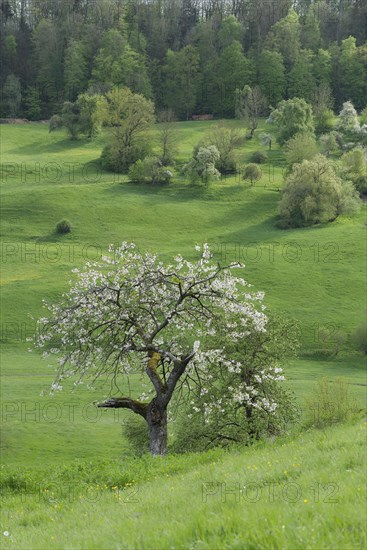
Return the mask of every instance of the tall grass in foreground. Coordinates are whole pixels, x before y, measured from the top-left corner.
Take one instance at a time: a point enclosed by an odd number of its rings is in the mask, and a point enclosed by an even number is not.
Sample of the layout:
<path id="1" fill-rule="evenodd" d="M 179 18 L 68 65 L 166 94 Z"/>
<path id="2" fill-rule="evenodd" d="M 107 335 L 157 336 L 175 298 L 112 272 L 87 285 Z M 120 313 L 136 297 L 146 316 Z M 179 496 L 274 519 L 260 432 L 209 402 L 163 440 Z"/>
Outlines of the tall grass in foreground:
<path id="1" fill-rule="evenodd" d="M 272 548 L 297 549 L 360 549 L 366 546 L 366 506 L 365 461 L 366 421 L 360 421 L 347 424 L 329 427 L 324 430 L 311 430 L 296 438 L 289 437 L 275 442 L 261 443 L 251 448 L 155 458 L 149 456 L 123 461 L 79 462 L 40 473 L 38 479 L 27 480 L 26 476 L 31 474 L 7 471 L 2 473 L 4 505 L 1 526 L 2 548 L 30 549 L 55 548 L 111 549 L 264 549 Z"/>

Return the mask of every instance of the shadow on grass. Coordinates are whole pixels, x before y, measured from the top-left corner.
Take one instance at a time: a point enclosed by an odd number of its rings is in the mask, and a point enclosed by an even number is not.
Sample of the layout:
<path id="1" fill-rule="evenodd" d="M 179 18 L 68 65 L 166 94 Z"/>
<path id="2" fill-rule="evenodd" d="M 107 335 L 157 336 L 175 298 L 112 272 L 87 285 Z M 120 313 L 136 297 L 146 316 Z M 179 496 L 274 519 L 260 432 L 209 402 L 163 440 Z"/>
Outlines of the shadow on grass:
<path id="1" fill-rule="evenodd" d="M 65 138 L 54 142 L 42 142 L 36 141 L 31 143 L 27 145 L 23 145 L 19 147 L 13 149 L 8 152 L 9 153 L 21 155 L 21 154 L 28 155 L 35 155 L 45 153 L 56 153 L 63 152 L 67 153 L 68 150 L 73 150 L 78 149 L 82 147 L 91 143 L 91 140 L 85 138 L 76 140 L 72 140 Z"/>

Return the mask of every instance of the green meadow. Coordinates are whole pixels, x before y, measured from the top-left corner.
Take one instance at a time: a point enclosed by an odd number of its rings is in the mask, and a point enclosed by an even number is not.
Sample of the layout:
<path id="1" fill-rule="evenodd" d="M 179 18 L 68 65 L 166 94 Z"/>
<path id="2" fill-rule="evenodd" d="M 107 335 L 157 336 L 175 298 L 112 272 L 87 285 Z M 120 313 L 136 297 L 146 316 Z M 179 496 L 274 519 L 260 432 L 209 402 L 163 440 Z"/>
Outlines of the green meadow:
<path id="1" fill-rule="evenodd" d="M 179 175 L 169 187 L 131 184 L 126 177 L 102 171 L 97 161 L 108 136 L 102 133 L 95 141 L 69 141 L 63 132 L 48 133 L 47 124 L 1 125 L 1 389 L 2 411 L 1 459 L 2 517 L 0 539 L 3 548 L 188 548 L 199 549 L 226 548 L 332 548 L 355 549 L 365 547 L 365 492 L 363 446 L 366 441 L 366 376 L 364 356 L 352 348 L 351 332 L 364 321 L 366 312 L 366 204 L 355 217 L 342 217 L 330 224 L 284 231 L 275 226 L 285 164 L 282 151 L 275 145 L 263 167 L 263 178 L 252 187 L 234 175 L 208 185 L 193 185 Z M 71 270 L 106 253 L 109 244 L 134 240 L 141 249 L 154 251 L 167 261 L 178 253 L 193 259 L 195 243 L 210 243 L 216 262 L 244 262 L 243 276 L 255 289 L 264 291 L 267 308 L 295 318 L 300 324 L 300 355 L 286 364 L 287 385 L 294 390 L 301 410 L 305 399 L 312 397 L 314 381 L 323 377 L 346 379 L 354 415 L 348 424 L 292 433 L 278 440 L 262 442 L 251 448 L 158 458 L 133 458 L 120 428 L 129 412 L 102 411 L 93 404 L 104 397 L 108 389 L 99 384 L 93 392 L 84 387 L 73 392 L 67 387 L 53 399 L 48 395 L 55 369 L 36 352 L 30 352 L 27 340 L 35 330 L 35 320 L 43 315 L 42 300 L 57 302 L 73 277 Z M 188 162 L 193 147 L 217 121 L 178 123 L 178 163 Z M 264 121 L 252 140 L 244 143 L 237 153 L 239 166 L 246 163 L 254 150 L 263 150 L 256 136 L 266 128 Z M 72 223 L 72 233 L 61 236 L 55 232 L 56 223 L 65 217 Z M 225 121 L 227 125 L 240 126 L 238 121 Z"/>

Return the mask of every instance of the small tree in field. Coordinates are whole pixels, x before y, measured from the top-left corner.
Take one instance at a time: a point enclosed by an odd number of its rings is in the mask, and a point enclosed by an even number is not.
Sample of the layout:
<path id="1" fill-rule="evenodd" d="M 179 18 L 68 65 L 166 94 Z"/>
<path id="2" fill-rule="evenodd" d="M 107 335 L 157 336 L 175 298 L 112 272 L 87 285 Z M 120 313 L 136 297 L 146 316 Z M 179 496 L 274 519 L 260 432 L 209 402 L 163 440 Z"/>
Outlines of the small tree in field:
<path id="1" fill-rule="evenodd" d="M 272 146 L 273 136 L 269 133 L 261 133 L 259 137 L 260 141 L 263 146 L 268 146 L 269 150 L 271 150 Z"/>
<path id="2" fill-rule="evenodd" d="M 174 157 L 177 151 L 177 130 L 175 124 L 176 119 L 173 110 L 169 109 L 160 112 L 159 115 L 158 122 L 160 122 L 159 138 L 159 142 L 161 150 L 160 160 L 164 166 L 167 166 L 174 163 Z"/>
<path id="3" fill-rule="evenodd" d="M 61 115 L 56 115 L 52 116 L 49 122 L 49 133 L 64 127 L 67 131 L 68 135 L 71 140 L 77 140 L 80 133 L 80 110 L 77 104 L 68 101 L 63 103 Z"/>
<path id="4" fill-rule="evenodd" d="M 280 145 L 282 145 L 296 134 L 299 133 L 314 133 L 314 126 L 312 112 L 312 107 L 302 98 L 295 97 L 291 99 L 282 101 L 278 104 L 277 109 L 273 110 L 269 120 L 274 123 L 277 129 L 278 133 L 277 139 Z"/>
<path id="5" fill-rule="evenodd" d="M 133 93 L 129 88 L 114 88 L 106 94 L 106 100 L 104 104 L 100 106 L 100 113 L 99 117 L 105 125 L 111 128 L 112 139 L 111 143 L 104 148 L 101 156 L 102 166 L 108 169 L 118 172 L 126 173 L 131 165 L 138 160 L 144 158 L 147 154 L 149 150 L 149 142 L 147 138 L 147 132 L 152 126 L 155 120 L 154 109 L 153 103 L 142 95 Z"/>
<path id="6" fill-rule="evenodd" d="M 244 119 L 246 126 L 250 129 L 249 139 L 253 137 L 254 133 L 258 126 L 260 117 L 264 114 L 267 102 L 265 97 L 258 86 L 252 88 L 247 85 L 241 90 L 236 89 L 236 117 Z"/>
<path id="7" fill-rule="evenodd" d="M 247 164 L 244 170 L 243 177 L 244 180 L 250 180 L 252 186 L 255 182 L 261 179 L 262 175 L 262 171 L 258 165 L 254 163 L 250 163 L 248 164 Z"/>
<path id="8" fill-rule="evenodd" d="M 184 171 L 190 178 L 193 183 L 197 182 L 199 180 L 207 184 L 214 179 L 219 179 L 221 174 L 217 169 L 216 165 L 220 159 L 220 154 L 216 146 L 212 145 L 205 147 L 201 147 L 196 151 L 194 151 L 192 160 L 184 167 Z"/>
<path id="9" fill-rule="evenodd" d="M 101 261 L 86 265 L 84 270 L 76 270 L 78 280 L 58 305 L 49 306 L 50 317 L 39 320 L 42 330 L 37 332 L 36 345 L 48 353 L 60 355 L 57 376 L 52 388 L 56 390 L 62 389 L 63 378 L 76 377 L 76 384 L 84 379 L 101 379 L 117 388 L 138 372 L 150 382 L 153 394 L 151 398 L 124 396 L 112 397 L 98 406 L 108 408 L 126 408 L 143 417 L 147 423 L 150 436 L 150 448 L 153 455 L 165 454 L 167 439 L 167 408 L 173 396 L 185 385 L 199 387 L 206 379 L 204 391 L 211 392 L 210 385 L 216 383 L 210 367 L 214 363 L 225 365 L 230 370 L 237 366 L 236 360 L 218 343 L 224 336 L 234 343 L 245 340 L 249 334 L 266 331 L 266 319 L 261 304 L 264 294 L 249 292 L 247 283 L 241 278 L 234 276 L 231 269 L 239 264 L 222 267 L 212 262 L 208 246 L 196 247 L 201 253 L 198 260 L 192 263 L 177 255 L 172 265 L 164 265 L 154 254 L 140 253 L 134 244 L 123 243 L 118 249 L 111 248 L 112 257 L 106 256 Z M 239 388 L 233 388 L 233 394 L 227 394 L 226 399 L 236 401 Z M 264 401 L 262 405 L 272 411 L 277 407 L 270 401 Z"/>

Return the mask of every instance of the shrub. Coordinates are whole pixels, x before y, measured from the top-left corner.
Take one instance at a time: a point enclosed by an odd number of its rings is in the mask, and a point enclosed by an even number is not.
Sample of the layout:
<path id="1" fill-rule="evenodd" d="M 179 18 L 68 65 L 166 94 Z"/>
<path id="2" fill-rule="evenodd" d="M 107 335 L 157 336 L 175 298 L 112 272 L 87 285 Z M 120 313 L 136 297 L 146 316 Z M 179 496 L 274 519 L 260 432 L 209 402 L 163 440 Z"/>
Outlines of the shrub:
<path id="1" fill-rule="evenodd" d="M 342 158 L 342 162 L 344 167 L 345 173 L 346 178 L 351 180 L 361 195 L 367 194 L 367 169 L 364 150 L 359 147 L 357 147 L 344 154 Z"/>
<path id="2" fill-rule="evenodd" d="M 216 165 L 220 158 L 220 155 L 217 147 L 213 145 L 209 145 L 208 147 L 204 147 L 194 148 L 192 160 L 183 168 L 183 172 L 188 175 L 193 183 L 194 183 L 201 179 L 202 182 L 207 184 L 214 179 L 219 179 L 221 173 L 216 169 Z"/>
<path id="3" fill-rule="evenodd" d="M 361 197 L 366 197 L 367 195 L 367 176 L 365 175 L 360 175 L 354 180 L 354 184 Z"/>
<path id="4" fill-rule="evenodd" d="M 295 227 L 327 222 L 335 220 L 341 214 L 345 213 L 352 214 L 360 208 L 360 201 L 356 190 L 351 182 L 343 180 L 336 174 L 334 164 L 322 155 L 317 155 L 311 161 L 306 160 L 299 164 L 293 165 L 292 171 L 286 179 L 282 192 L 282 198 L 279 205 L 279 211 L 283 224 Z"/>
<path id="5" fill-rule="evenodd" d="M 338 138 L 337 132 L 333 131 L 333 132 L 322 134 L 319 139 L 319 141 L 321 148 L 322 153 L 326 156 L 328 156 L 332 153 L 338 151 L 339 147 Z"/>
<path id="6" fill-rule="evenodd" d="M 131 181 L 138 183 L 169 184 L 173 176 L 173 172 L 163 165 L 161 160 L 155 157 L 148 157 L 143 160 L 139 160 L 132 165 L 129 170 L 129 177 Z"/>
<path id="7" fill-rule="evenodd" d="M 286 159 L 289 166 L 291 167 L 293 164 L 302 162 L 304 160 L 309 160 L 317 154 L 318 150 L 315 139 L 313 134 L 307 133 L 296 133 L 287 143 Z"/>
<path id="8" fill-rule="evenodd" d="M 236 173 L 236 161 L 235 150 L 240 146 L 242 139 L 238 130 L 233 128 L 228 128 L 224 126 L 215 126 L 208 135 L 195 146 L 193 153 L 193 157 L 196 157 L 200 148 L 207 148 L 210 146 L 215 146 L 218 151 L 219 156 L 215 162 L 215 167 L 221 174 Z"/>
<path id="9" fill-rule="evenodd" d="M 255 151 L 251 156 L 251 161 L 254 163 L 261 164 L 267 161 L 268 157 L 266 153 L 262 151 Z"/>
<path id="10" fill-rule="evenodd" d="M 315 130 L 318 135 L 323 134 L 329 132 L 333 129 L 334 125 L 334 112 L 330 109 L 326 109 L 318 114 L 315 118 Z"/>
<path id="11" fill-rule="evenodd" d="M 56 226 L 56 232 L 59 234 L 65 234 L 71 232 L 72 228 L 71 224 L 68 220 L 64 219 L 60 221 L 59 221 Z"/>
<path id="12" fill-rule="evenodd" d="M 367 326 L 366 322 L 355 329 L 352 334 L 352 342 L 357 350 L 363 352 L 367 355 Z"/>
<path id="13" fill-rule="evenodd" d="M 111 171 L 121 173 L 127 173 L 131 165 L 132 165 L 137 161 L 146 157 L 149 152 L 149 145 L 145 142 L 139 142 L 129 147 L 124 147 L 120 149 L 118 146 L 118 142 L 107 145 L 103 150 L 101 156 L 101 162 L 102 168 Z"/>
<path id="14" fill-rule="evenodd" d="M 322 427 L 347 420 L 352 411 L 349 399 L 349 390 L 348 383 L 343 378 L 336 378 L 332 380 L 327 377 L 325 377 L 314 383 L 311 395 L 305 399 L 305 422 L 306 426 Z"/>
<path id="15" fill-rule="evenodd" d="M 262 172 L 258 165 L 253 163 L 247 164 L 244 170 L 243 177 L 244 180 L 249 180 L 253 186 L 256 181 L 260 180 L 262 176 Z"/>

